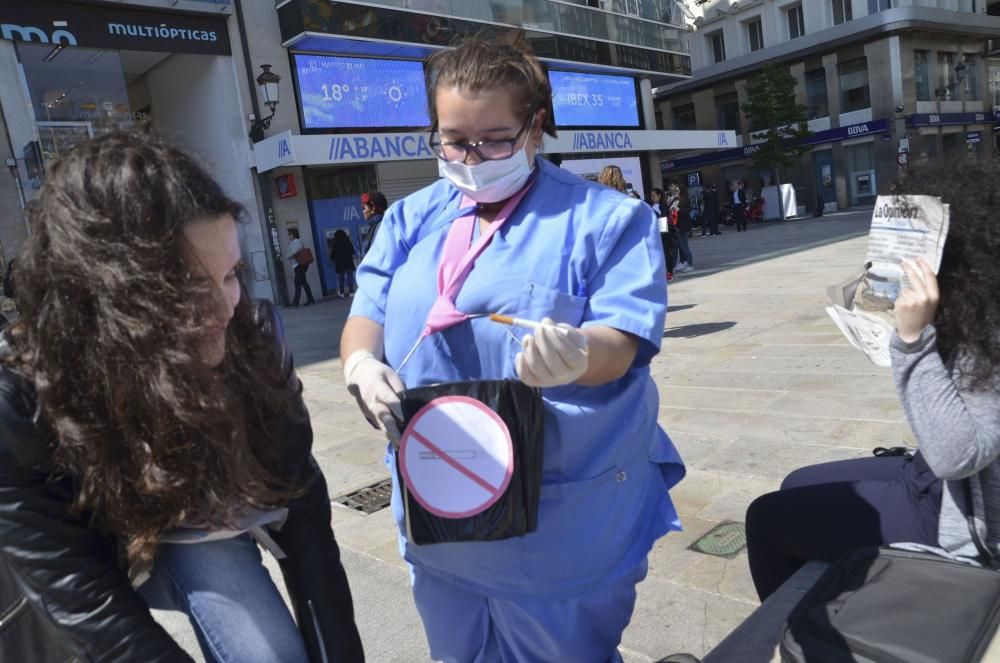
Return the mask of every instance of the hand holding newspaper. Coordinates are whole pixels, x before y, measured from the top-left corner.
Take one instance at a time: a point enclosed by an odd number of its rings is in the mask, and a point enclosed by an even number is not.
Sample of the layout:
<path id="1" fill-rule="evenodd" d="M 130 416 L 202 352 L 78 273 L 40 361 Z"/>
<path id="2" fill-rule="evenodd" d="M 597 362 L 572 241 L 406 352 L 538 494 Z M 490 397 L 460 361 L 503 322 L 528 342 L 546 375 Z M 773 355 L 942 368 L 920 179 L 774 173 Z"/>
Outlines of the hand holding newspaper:
<path id="1" fill-rule="evenodd" d="M 949 208 L 938 197 L 915 195 L 899 196 L 878 196 L 872 218 L 865 267 L 861 274 L 828 289 L 831 306 L 825 307 L 828 313 L 853 346 L 863 351 L 876 365 L 888 367 L 890 363 L 889 341 L 895 325 L 893 305 L 902 288 L 911 287 L 902 268 L 902 261 L 922 258 L 938 272 L 949 225 Z"/>

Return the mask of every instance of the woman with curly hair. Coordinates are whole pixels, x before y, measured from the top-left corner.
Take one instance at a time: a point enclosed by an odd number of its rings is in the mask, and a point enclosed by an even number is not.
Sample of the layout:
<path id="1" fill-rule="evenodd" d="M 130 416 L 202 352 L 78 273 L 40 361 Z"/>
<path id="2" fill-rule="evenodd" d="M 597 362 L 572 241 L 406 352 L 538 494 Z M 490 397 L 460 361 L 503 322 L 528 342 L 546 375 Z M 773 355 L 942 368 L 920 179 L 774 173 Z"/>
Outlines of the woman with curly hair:
<path id="1" fill-rule="evenodd" d="M 786 477 L 779 492 L 764 495 L 749 505 L 746 520 L 750 569 L 761 601 L 771 594 L 805 562 L 812 559 L 831 561 L 853 547 L 906 542 L 937 548 L 952 557 L 974 559 L 979 556 L 966 519 L 975 512 L 978 530 L 995 555 L 1000 541 L 1000 341 L 1000 228 L 995 221 L 1000 202 L 1000 167 L 968 160 L 960 167 L 941 161 L 913 167 L 894 188 L 894 193 L 933 195 L 950 205 L 950 227 L 938 275 L 925 261 L 902 265 L 913 287 L 903 290 L 895 302 L 896 329 L 890 347 L 894 377 L 905 415 L 920 447 L 916 455 L 842 461 L 803 468 Z M 966 479 L 971 480 L 974 510 L 965 498 Z"/>
<path id="2" fill-rule="evenodd" d="M 610 165 L 603 168 L 598 177 L 597 182 L 623 193 L 626 191 L 627 185 L 622 172 L 618 166 Z"/>
<path id="3" fill-rule="evenodd" d="M 330 525 L 330 508 L 324 479 L 311 455 L 312 428 L 274 306 L 249 300 L 242 285 L 238 220 L 242 211 L 193 160 L 149 135 L 113 134 L 76 147 L 54 166 L 30 217 L 33 232 L 18 263 L 19 321 L 0 334 L 0 612 L 5 618 L 0 660 L 177 661 L 190 659 L 152 618 L 149 607 L 186 612 L 207 660 L 221 662 L 362 660 L 348 584 Z M 298 628 L 261 561 L 258 542 L 278 556 L 299 624 Z"/>

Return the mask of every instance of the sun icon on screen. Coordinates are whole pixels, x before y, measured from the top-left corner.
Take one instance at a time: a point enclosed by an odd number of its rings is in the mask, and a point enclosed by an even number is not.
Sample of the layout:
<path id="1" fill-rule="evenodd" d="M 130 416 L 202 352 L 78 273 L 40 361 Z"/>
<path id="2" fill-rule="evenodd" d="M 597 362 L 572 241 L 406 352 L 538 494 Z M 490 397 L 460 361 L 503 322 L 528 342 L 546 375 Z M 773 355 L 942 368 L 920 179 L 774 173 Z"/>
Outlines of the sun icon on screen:
<path id="1" fill-rule="evenodd" d="M 390 106 L 398 109 L 401 103 L 405 100 L 406 96 L 404 85 L 397 80 L 394 79 L 389 81 L 385 89 L 385 95 Z"/>

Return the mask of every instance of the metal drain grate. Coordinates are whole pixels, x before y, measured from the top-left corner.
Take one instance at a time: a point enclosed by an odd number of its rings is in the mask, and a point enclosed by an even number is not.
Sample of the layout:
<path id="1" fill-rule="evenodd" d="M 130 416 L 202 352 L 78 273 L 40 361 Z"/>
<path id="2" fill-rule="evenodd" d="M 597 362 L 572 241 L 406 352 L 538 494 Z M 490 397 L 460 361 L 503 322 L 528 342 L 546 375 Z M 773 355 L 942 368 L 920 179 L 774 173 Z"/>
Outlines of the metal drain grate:
<path id="1" fill-rule="evenodd" d="M 728 558 L 734 558 L 746 545 L 746 536 L 744 522 L 725 522 L 716 526 L 691 545 L 688 549 L 714 556 Z"/>
<path id="2" fill-rule="evenodd" d="M 366 514 L 372 514 L 390 505 L 392 489 L 391 479 L 386 479 L 365 487 L 348 494 L 335 498 L 331 501 Z"/>

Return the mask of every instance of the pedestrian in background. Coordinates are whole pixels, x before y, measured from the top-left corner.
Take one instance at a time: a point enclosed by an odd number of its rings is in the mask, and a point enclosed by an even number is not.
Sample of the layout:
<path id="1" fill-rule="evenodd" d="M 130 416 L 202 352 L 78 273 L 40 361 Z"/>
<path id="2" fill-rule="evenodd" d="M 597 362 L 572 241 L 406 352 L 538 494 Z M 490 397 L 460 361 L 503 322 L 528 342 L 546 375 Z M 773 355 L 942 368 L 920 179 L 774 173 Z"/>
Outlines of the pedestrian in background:
<path id="1" fill-rule="evenodd" d="M 242 264 L 238 231 L 242 210 L 194 160 L 148 135 L 114 133 L 74 147 L 51 167 L 30 218 L 32 232 L 18 261 L 19 320 L 0 335 L 0 609 L 15 608 L 3 616 L 0 661 L 152 661 L 175 663 L 192 660 L 152 617 L 150 608 L 183 612 L 189 618 L 205 659 L 217 663 L 363 661 L 362 645 L 354 623 L 352 600 L 332 529 L 328 487 L 311 453 L 313 431 L 276 308 L 269 301 L 251 302 L 241 281 Z M 296 621 L 263 564 L 258 544 L 278 556 Z"/>
<path id="2" fill-rule="evenodd" d="M 703 195 L 703 200 L 704 208 L 703 213 L 702 236 L 705 236 L 707 232 L 714 236 L 721 234 L 718 229 L 720 209 L 719 199 L 716 184 L 710 184 Z"/>
<path id="3" fill-rule="evenodd" d="M 367 253 L 374 241 L 383 218 L 384 214 L 388 207 L 387 199 L 381 192 L 374 190 L 369 192 L 362 194 L 361 198 L 363 215 L 369 227 L 365 236 L 362 240 L 362 256 Z"/>
<path id="4" fill-rule="evenodd" d="M 356 264 L 356 252 L 353 243 L 345 230 L 339 229 L 335 231 L 331 249 L 330 259 L 334 266 L 338 281 L 338 297 L 353 297 L 356 290 L 355 274 Z"/>
<path id="5" fill-rule="evenodd" d="M 305 307 L 315 303 L 312 292 L 307 280 L 306 274 L 309 266 L 314 260 L 311 250 L 305 247 L 301 239 L 297 228 L 288 228 L 288 235 L 290 242 L 288 251 L 289 255 L 289 263 L 294 267 L 294 293 L 292 305 L 298 307 L 302 290 L 304 290 L 307 298 Z"/>
<path id="6" fill-rule="evenodd" d="M 747 230 L 747 224 L 746 207 L 747 199 L 742 180 L 734 180 L 730 186 L 734 216 L 737 232 L 741 232 Z"/>
<path id="7" fill-rule="evenodd" d="M 654 188 L 651 194 L 652 206 L 656 215 L 664 258 L 666 270 L 666 278 L 668 282 L 672 280 L 675 267 L 677 241 L 672 229 L 668 204 L 665 192 L 659 188 Z"/>
<path id="8" fill-rule="evenodd" d="M 622 172 L 618 166 L 610 165 L 602 169 L 598 177 L 597 182 L 604 185 L 612 188 L 625 194 L 627 186 Z"/>
<path id="9" fill-rule="evenodd" d="M 690 248 L 689 239 L 693 226 L 690 216 L 691 208 L 678 209 L 677 220 L 677 224 L 678 256 L 679 260 L 676 269 L 681 272 L 688 272 L 693 271 L 693 255 Z"/>

